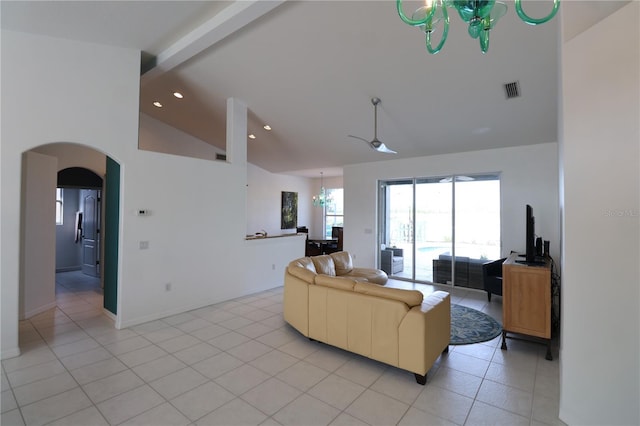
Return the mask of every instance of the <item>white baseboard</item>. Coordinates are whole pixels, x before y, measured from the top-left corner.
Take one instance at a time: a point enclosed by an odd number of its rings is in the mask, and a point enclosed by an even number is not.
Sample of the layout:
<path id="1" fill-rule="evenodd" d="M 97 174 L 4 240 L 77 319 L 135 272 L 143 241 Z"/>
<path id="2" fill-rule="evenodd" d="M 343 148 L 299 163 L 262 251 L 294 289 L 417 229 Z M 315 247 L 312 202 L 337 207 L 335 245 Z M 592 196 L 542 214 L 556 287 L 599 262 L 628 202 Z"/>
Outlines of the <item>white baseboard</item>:
<path id="1" fill-rule="evenodd" d="M 66 267 L 56 268 L 56 273 L 63 272 L 79 271 L 81 270 L 81 266 L 70 266 Z"/>
<path id="2" fill-rule="evenodd" d="M 28 319 L 40 313 L 44 312 L 57 306 L 55 299 L 54 301 L 25 313 L 23 315 L 20 319 L 21 320 Z"/>
<path id="3" fill-rule="evenodd" d="M 117 316 L 107 309 L 105 308 L 103 308 L 103 314 L 109 318 L 115 322 L 113 323 L 117 322 Z"/>
<path id="4" fill-rule="evenodd" d="M 1 353 L 0 354 L 0 359 L 2 359 L 3 360 L 20 356 L 21 352 L 18 346 L 14 348 L 8 349 L 3 349 Z"/>
<path id="5" fill-rule="evenodd" d="M 131 327 L 148 322 L 179 314 L 193 310 L 239 298 L 281 287 L 283 287 L 281 283 L 274 285 L 267 285 L 266 288 L 252 289 L 250 292 L 223 299 L 213 299 L 203 302 L 191 305 L 173 309 L 129 320 L 123 321 L 119 324 L 116 321 L 116 328 L 126 328 Z"/>
<path id="6" fill-rule="evenodd" d="M 222 302 L 221 300 L 216 300 L 203 303 L 199 303 L 191 306 L 187 306 L 153 314 L 142 317 L 136 318 L 126 321 L 121 322 L 117 328 L 127 328 L 131 327 L 148 322 L 179 314 L 214 304 Z"/>

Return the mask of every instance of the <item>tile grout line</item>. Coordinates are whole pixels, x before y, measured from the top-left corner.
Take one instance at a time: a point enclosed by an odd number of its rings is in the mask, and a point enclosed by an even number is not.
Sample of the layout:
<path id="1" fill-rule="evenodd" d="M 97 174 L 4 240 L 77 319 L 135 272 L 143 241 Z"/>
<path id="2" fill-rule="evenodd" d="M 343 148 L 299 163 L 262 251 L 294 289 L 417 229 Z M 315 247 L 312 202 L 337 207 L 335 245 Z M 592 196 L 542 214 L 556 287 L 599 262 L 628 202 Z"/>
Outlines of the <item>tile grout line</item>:
<path id="1" fill-rule="evenodd" d="M 73 379 L 77 386 L 83 393 L 87 399 L 98 412 L 103 418 L 105 422 L 109 423 L 93 401 L 86 392 L 84 388 L 80 384 L 75 377 L 63 362 L 61 358 L 53 351 L 53 349 L 40 333 L 40 331 L 36 330 L 46 344 L 54 355 L 56 359 L 64 368 L 66 373 Z M 56 305 L 55 309 L 59 309 L 78 327 L 84 331 L 84 329 L 72 318 L 70 318 L 63 308 L 61 308 Z M 90 407 L 85 407 L 74 412 L 53 420 L 44 424 L 48 424 L 58 420 L 69 416 L 77 413 Z M 38 401 L 41 401 L 56 395 L 53 395 Z M 95 342 L 95 338 L 87 333 L 91 337 Z M 100 342 L 96 341 L 101 347 Z M 37 400 L 32 403 L 38 402 Z M 58 285 L 57 281 L 55 285 Z M 25 407 L 29 405 L 28 403 Z M 56 394 L 59 395 L 60 393 Z M 24 422 L 24 416 L 23 419 Z"/>
<path id="2" fill-rule="evenodd" d="M 141 385 L 115 395 L 106 400 L 108 400 L 129 391 L 134 390 L 146 385 L 162 398 L 162 402 L 124 421 L 127 421 L 143 414 L 167 402 L 181 414 L 190 419 L 190 418 L 171 403 L 171 400 L 169 400 L 159 393 L 151 386 L 151 382 L 158 380 L 176 372 L 184 370 L 188 367 L 193 369 L 199 373 L 199 371 L 194 369 L 193 365 L 197 363 L 191 364 L 185 362 L 176 357 L 174 353 L 202 344 L 210 345 L 220 351 L 219 353 L 224 353 L 235 358 L 229 351 L 245 343 L 256 342 L 265 345 L 269 347 L 269 351 L 264 354 L 261 354 L 260 357 L 278 351 L 288 355 L 293 356 L 279 349 L 289 343 L 282 344 L 276 347 L 263 343 L 258 340 L 260 337 L 275 331 L 285 328 L 281 326 L 276 328 L 269 326 L 270 330 L 254 337 L 246 335 L 238 331 L 243 328 L 255 324 L 259 324 L 266 319 L 278 316 L 278 313 L 273 312 L 273 315 L 271 315 L 266 318 L 259 320 L 248 318 L 244 316 L 247 313 L 237 313 L 232 311 L 243 306 L 250 306 L 254 310 L 263 308 L 250 305 L 266 298 L 272 298 L 282 293 L 268 293 L 272 290 L 268 290 L 259 294 L 264 294 L 264 295 L 255 300 L 255 295 L 242 296 L 231 301 L 221 302 L 219 309 L 229 313 L 236 317 L 245 319 L 250 321 L 249 323 L 242 327 L 231 329 L 221 325 L 217 322 L 212 322 L 204 318 L 197 315 L 193 315 L 197 318 L 193 318 L 180 323 L 172 324 L 166 321 L 166 318 L 157 319 L 165 325 L 162 329 L 171 327 L 180 330 L 180 335 L 161 340 L 155 342 L 150 340 L 145 337 L 145 333 L 134 330 L 130 328 L 136 335 L 129 338 L 141 337 L 150 343 L 148 346 L 153 346 L 167 354 L 162 357 L 169 355 L 174 358 L 185 364 L 185 366 L 175 371 L 165 374 L 150 381 L 145 380 L 132 369 L 138 366 L 131 367 L 127 364 L 124 364 L 126 368 L 121 371 L 130 371 L 144 383 Z M 332 420 L 333 421 L 343 413 L 351 415 L 345 411 L 351 406 L 368 390 L 369 390 L 407 405 L 409 405 L 400 418 L 399 422 L 404 418 L 412 407 L 420 411 L 420 409 L 414 406 L 422 391 L 418 393 L 411 403 L 408 404 L 405 402 L 371 388 L 383 376 L 388 369 L 387 366 L 378 377 L 358 394 L 349 405 L 343 409 L 338 408 L 315 397 L 309 393 L 309 390 L 313 388 L 314 385 L 304 390 L 288 384 L 276 376 L 287 369 L 305 360 L 312 354 L 308 354 L 301 358 L 294 356 L 296 358 L 296 362 L 292 365 L 274 374 L 257 369 L 269 375 L 269 377 L 260 383 L 273 378 L 280 381 L 295 389 L 301 393 L 291 401 L 290 401 L 282 407 L 277 410 L 273 415 L 269 415 L 258 408 L 249 403 L 254 408 L 265 415 L 269 419 L 277 421 L 274 416 L 283 409 L 291 404 L 302 396 L 305 395 L 323 402 L 325 404 L 338 410 L 338 412 Z M 204 340 L 190 333 L 196 332 L 203 328 L 209 327 L 211 325 L 216 325 L 225 328 L 228 332 L 221 334 L 237 333 L 247 338 L 247 341 L 230 347 L 222 350 L 209 342 L 219 336 L 217 336 L 208 340 Z M 98 344 L 98 348 L 102 348 L 112 357 L 120 362 L 122 362 L 119 357 L 124 354 L 132 352 L 139 349 L 134 349 L 134 350 L 125 352 L 119 355 L 114 354 L 106 348 L 107 345 L 121 341 L 128 340 L 126 339 L 118 340 L 108 343 L 102 344 L 98 339 L 102 333 L 94 335 L 87 331 L 90 327 L 85 328 L 87 324 L 84 328 L 80 323 L 82 321 L 89 320 L 93 317 L 78 319 L 71 318 L 62 308 L 57 307 L 72 323 L 87 334 L 89 338 L 90 338 Z M 484 371 L 480 384 L 475 392 L 475 394 L 472 399 L 473 401 L 471 406 L 466 415 L 464 422 L 467 422 L 471 413 L 473 406 L 476 402 L 482 385 L 485 381 L 489 382 L 493 382 L 506 387 L 522 390 L 522 389 L 498 382 L 495 382 L 487 376 L 489 368 L 492 364 L 499 364 L 504 366 L 504 364 L 494 360 L 499 347 L 492 344 L 493 350 L 493 354 L 490 361 L 480 357 L 476 357 L 488 363 L 487 367 Z M 195 343 L 184 348 L 171 352 L 158 345 L 174 338 L 178 338 L 183 336 L 189 336 L 197 340 L 200 343 Z M 237 398 L 248 403 L 242 397 L 242 395 L 236 395 L 222 385 L 217 383 L 216 379 L 227 373 L 247 365 L 251 366 L 250 362 L 254 360 L 245 361 L 241 359 L 242 364 L 231 370 L 225 372 L 213 378 L 206 377 L 207 381 L 204 383 L 196 387 L 197 388 L 211 382 L 231 393 L 234 397 L 232 400 L 228 401 L 210 412 L 201 417 L 198 420 L 191 422 L 194 423 L 218 409 L 229 403 Z M 71 373 L 72 371 L 63 363 L 61 358 L 53 351 L 53 347 L 44 339 L 40 330 L 34 326 L 32 322 L 29 319 L 29 323 L 36 332 L 48 349 L 52 351 L 56 360 L 61 363 L 66 373 L 70 374 L 78 387 L 81 387 L 83 392 L 102 416 L 104 419 L 104 414 L 98 409 L 96 404 L 89 397 L 77 380 Z M 533 422 L 533 401 L 535 397 L 535 384 L 538 380 L 539 369 L 540 365 L 540 360 L 537 358 L 534 371 L 534 388 L 531 392 L 527 392 L 531 395 L 531 404 L 529 418 L 529 422 Z M 178 326 L 187 322 L 197 320 L 199 319 L 205 321 L 210 324 L 193 330 L 187 331 L 182 330 Z M 337 370 L 330 371 L 322 369 L 328 373 L 328 374 L 325 378 L 333 374 L 346 380 L 351 381 L 349 378 L 343 376 L 336 372 Z M 6 369 L 3 362 L 3 371 L 7 377 L 7 381 L 14 397 L 15 398 L 14 388 L 9 381 L 6 373 Z M 507 412 L 518 415 L 520 415 L 504 407 L 493 406 L 494 407 Z M 439 361 L 436 369 L 431 376 L 432 377 L 443 367 Z M 174 396 L 172 400 L 183 394 L 192 390 L 187 390 L 178 395 Z M 20 414 L 24 422 L 24 417 L 20 406 L 16 404 L 20 410 Z M 489 307 L 486 301 L 482 308 L 483 311 Z M 209 305 L 209 306 L 196 309 L 194 311 L 201 309 L 216 306 L 214 305 Z M 241 302 L 244 298 L 248 298 L 251 300 L 247 302 Z M 89 366 L 102 361 L 96 361 L 85 366 Z M 475 304 L 477 299 L 471 298 L 468 300 L 473 300 Z M 81 353 L 96 349 L 94 348 L 81 352 Z M 87 383 L 91 383 L 102 379 L 97 379 Z M 461 297 L 462 302 L 467 297 Z M 466 355 L 476 358 L 475 355 Z M 72 414 L 68 414 L 62 417 L 66 417 Z M 270 312 L 272 311 L 265 310 L 265 312 Z M 139 365 L 144 365 L 146 362 Z M 439 388 L 439 387 L 434 385 L 434 387 Z M 83 410 L 89 407 L 82 408 Z M 458 392 L 452 391 L 450 391 L 456 393 Z M 154 360 L 148 361 L 153 362 Z M 25 405 L 27 406 L 32 403 Z M 155 331 L 162 330 L 159 329 Z M 35 401 L 31 403 L 38 402 Z M 492 406 L 492 404 L 487 404 Z M 68 343 L 72 344 L 73 342 Z M 354 382 L 352 383 L 359 384 Z M 152 331 L 148 333 L 154 332 Z M 314 351 L 313 353 L 318 351 Z M 18 369 L 17 371 L 22 369 Z"/>
<path id="3" fill-rule="evenodd" d="M 15 392 L 10 382 L 8 376 L 8 372 L 7 374 L 6 369 L 3 364 L 2 366 L 2 370 L 5 375 L 9 389 L 14 400 L 16 404 L 16 408 L 14 409 L 17 409 L 24 424 L 27 425 L 27 424 L 24 418 L 21 408 L 15 395 Z M 14 410 L 8 410 L 10 411 L 8 412 L 12 411 Z"/>

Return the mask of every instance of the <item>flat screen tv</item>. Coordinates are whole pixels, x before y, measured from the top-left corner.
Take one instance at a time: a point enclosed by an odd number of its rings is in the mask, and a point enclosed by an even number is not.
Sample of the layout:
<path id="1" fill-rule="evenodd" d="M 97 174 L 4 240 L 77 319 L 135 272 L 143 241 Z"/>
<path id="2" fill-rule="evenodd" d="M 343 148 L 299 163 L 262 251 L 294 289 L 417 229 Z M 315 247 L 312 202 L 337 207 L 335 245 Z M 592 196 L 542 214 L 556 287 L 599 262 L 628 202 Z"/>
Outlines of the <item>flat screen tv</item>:
<path id="1" fill-rule="evenodd" d="M 535 238 L 535 219 L 533 215 L 533 210 L 530 205 L 526 205 L 526 253 L 525 258 L 527 263 L 535 263 L 536 259 Z"/>
<path id="2" fill-rule="evenodd" d="M 530 265 L 541 265 L 545 264 L 544 260 L 540 256 L 536 247 L 535 224 L 535 219 L 533 215 L 533 210 L 530 205 L 526 205 L 526 231 L 525 260 L 522 261 L 516 260 L 516 262 Z"/>

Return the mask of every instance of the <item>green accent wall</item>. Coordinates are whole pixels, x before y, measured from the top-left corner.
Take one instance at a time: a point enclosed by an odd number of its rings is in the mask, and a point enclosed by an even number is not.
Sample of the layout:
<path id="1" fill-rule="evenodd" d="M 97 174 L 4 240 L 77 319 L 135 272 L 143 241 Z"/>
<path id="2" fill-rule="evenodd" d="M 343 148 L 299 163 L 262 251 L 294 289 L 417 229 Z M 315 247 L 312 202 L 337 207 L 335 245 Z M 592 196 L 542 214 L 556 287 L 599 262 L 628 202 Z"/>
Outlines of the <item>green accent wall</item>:
<path id="1" fill-rule="evenodd" d="M 120 183 L 120 165 L 110 157 L 106 157 L 106 172 L 104 201 L 105 205 L 104 232 L 104 308 L 117 315 L 118 247 L 119 239 Z"/>

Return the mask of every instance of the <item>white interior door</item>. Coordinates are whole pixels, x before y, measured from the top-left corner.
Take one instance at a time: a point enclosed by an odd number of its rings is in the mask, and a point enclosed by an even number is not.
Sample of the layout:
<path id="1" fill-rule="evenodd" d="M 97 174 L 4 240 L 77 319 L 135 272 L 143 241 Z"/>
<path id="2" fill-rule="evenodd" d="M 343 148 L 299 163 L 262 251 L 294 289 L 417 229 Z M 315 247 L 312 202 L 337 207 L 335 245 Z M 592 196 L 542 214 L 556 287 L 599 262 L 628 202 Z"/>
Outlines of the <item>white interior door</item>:
<path id="1" fill-rule="evenodd" d="M 81 195 L 82 227 L 82 272 L 88 275 L 96 277 L 100 277 L 100 267 L 99 263 L 100 255 L 100 190 L 81 190 Z"/>

